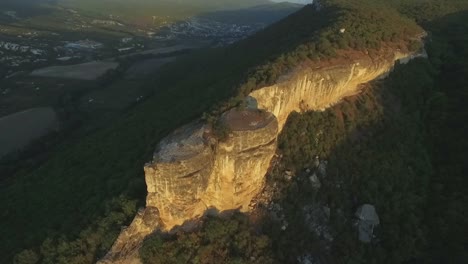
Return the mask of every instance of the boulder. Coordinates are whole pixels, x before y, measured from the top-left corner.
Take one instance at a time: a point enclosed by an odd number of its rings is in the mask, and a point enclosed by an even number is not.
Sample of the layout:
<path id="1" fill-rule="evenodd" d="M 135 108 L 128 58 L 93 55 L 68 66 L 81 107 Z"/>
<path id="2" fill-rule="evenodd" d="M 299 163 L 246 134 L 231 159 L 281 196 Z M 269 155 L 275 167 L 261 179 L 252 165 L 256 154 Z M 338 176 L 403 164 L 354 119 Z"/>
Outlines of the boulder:
<path id="1" fill-rule="evenodd" d="M 315 173 L 309 177 L 310 182 L 313 188 L 316 189 L 320 189 L 321 185 L 320 179 L 318 177 L 316 173 Z"/>
<path id="2" fill-rule="evenodd" d="M 358 227 L 358 236 L 360 241 L 366 243 L 370 243 L 374 237 L 373 233 L 374 227 L 380 224 L 380 220 L 374 206 L 369 204 L 364 204 L 358 208 L 355 215 L 358 219 L 357 225 Z"/>

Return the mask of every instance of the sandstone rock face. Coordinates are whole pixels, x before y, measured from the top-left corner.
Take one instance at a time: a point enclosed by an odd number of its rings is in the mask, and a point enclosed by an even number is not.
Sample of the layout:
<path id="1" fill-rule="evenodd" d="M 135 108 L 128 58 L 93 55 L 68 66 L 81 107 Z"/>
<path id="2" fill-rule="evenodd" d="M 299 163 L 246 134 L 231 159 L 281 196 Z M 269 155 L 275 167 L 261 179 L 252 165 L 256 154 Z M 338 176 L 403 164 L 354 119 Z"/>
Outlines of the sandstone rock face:
<path id="1" fill-rule="evenodd" d="M 375 58 L 368 56 L 361 56 L 356 59 L 351 59 L 345 63 L 312 69 L 306 67 L 298 70 L 289 76 L 287 80 L 280 82 L 272 86 L 262 88 L 251 93 L 250 96 L 256 99 L 259 108 L 264 109 L 274 114 L 278 119 L 280 131 L 281 131 L 290 113 L 294 111 L 301 112 L 309 110 L 317 110 L 321 111 L 339 102 L 345 97 L 353 95 L 359 92 L 359 85 L 369 82 L 376 79 L 386 77 L 393 68 L 395 61 L 399 60 L 403 60 L 407 57 L 412 57 L 412 55 L 391 52 L 393 53 L 383 54 L 379 57 Z"/>
<path id="2" fill-rule="evenodd" d="M 179 129 L 161 142 L 153 158 L 153 162 L 145 165 L 145 175 L 148 193 L 147 198 L 147 206 L 153 206 L 159 209 L 161 219 L 167 228 L 171 228 L 175 225 L 180 225 L 184 221 L 192 218 L 198 215 L 206 209 L 201 200 L 208 186 L 208 182 L 212 172 L 215 159 L 213 147 L 210 143 L 209 130 L 204 124 L 190 124 Z"/>
<path id="3" fill-rule="evenodd" d="M 395 61 L 414 56 L 388 50 L 376 58 L 363 53 L 356 56 L 345 56 L 345 61 L 320 67 L 304 66 L 287 76 L 283 80 L 272 86 L 262 88 L 251 93 L 249 99 L 257 102 L 250 103 L 259 109 L 232 110 L 222 115 L 222 122 L 231 129 L 226 141 L 219 142 L 214 138 L 210 127 L 199 122 L 190 124 L 179 129 L 170 135 L 159 144 L 152 161 L 145 166 L 145 175 L 148 193 L 146 210 L 138 215 L 128 229 L 124 230 L 102 263 L 123 263 L 128 264 L 139 263 L 138 251 L 145 237 L 158 229 L 168 230 L 187 221 L 201 216 L 209 209 L 215 209 L 219 211 L 232 210 L 247 211 L 249 203 L 263 188 L 264 178 L 277 147 L 276 139 L 283 127 L 290 113 L 294 111 L 323 110 L 337 103 L 343 98 L 359 92 L 359 85 L 386 76 L 393 68 Z M 144 220 L 153 217 L 154 221 Z"/>
<path id="4" fill-rule="evenodd" d="M 242 211 L 247 211 L 249 204 L 254 196 L 260 192 L 263 187 L 264 176 L 276 151 L 276 138 L 278 134 L 278 123 L 276 118 L 271 113 L 257 110 L 252 110 L 240 111 L 232 110 L 223 116 L 223 120 L 229 127 L 231 131 L 228 139 L 224 142 L 220 142 L 217 147 L 214 168 L 205 194 L 202 198 L 203 203 L 220 211 L 227 210 L 238 209 Z"/>
<path id="5" fill-rule="evenodd" d="M 164 227 L 168 230 L 189 220 L 202 215 L 209 207 L 220 211 L 234 209 L 246 210 L 253 196 L 259 192 L 263 185 L 264 174 L 276 149 L 276 137 L 278 133 L 278 124 L 276 118 L 270 113 L 258 110 L 247 110 L 241 111 L 233 110 L 224 114 L 223 121 L 230 130 L 228 138 L 224 142 L 219 142 L 213 137 L 209 126 L 201 124 L 190 124 L 176 131 L 160 143 L 154 157 L 153 162 L 145 165 L 145 173 L 148 192 L 147 201 L 147 206 L 158 208 Z"/>

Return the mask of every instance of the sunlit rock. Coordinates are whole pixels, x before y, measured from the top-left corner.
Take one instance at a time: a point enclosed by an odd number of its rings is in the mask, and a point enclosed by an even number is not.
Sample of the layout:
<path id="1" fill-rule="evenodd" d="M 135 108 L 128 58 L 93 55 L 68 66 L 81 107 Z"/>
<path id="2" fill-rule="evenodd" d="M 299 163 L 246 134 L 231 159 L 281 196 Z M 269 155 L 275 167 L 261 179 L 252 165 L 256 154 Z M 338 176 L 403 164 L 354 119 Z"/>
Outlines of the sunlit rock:
<path id="1" fill-rule="evenodd" d="M 264 186 L 265 176 L 277 148 L 277 137 L 283 128 L 290 113 L 294 111 L 300 112 L 312 110 L 320 111 L 340 102 L 343 98 L 360 93 L 360 85 L 385 76 L 392 70 L 395 62 L 414 55 L 388 49 L 373 57 L 366 52 L 341 55 L 340 59 L 329 61 L 318 66 L 304 65 L 282 78 L 276 84 L 253 91 L 247 101 L 246 110 L 230 110 L 221 117 L 221 121 L 230 131 L 228 137 L 222 142 L 214 138 L 210 126 L 200 123 L 193 123 L 183 127 L 170 135 L 159 144 L 152 161 L 145 166 L 145 176 L 148 190 L 147 208 L 158 208 L 159 214 L 154 216 L 161 221 L 156 225 L 147 225 L 140 220 L 142 216 L 137 216 L 128 231 L 123 232 L 105 259 L 108 263 L 137 264 L 138 250 L 145 236 L 158 229 L 167 230 L 203 215 L 208 209 L 218 212 L 236 210 L 246 212 L 253 208 L 250 204 L 253 198 L 260 193 Z M 304 208 L 304 217 L 311 230 L 327 241 L 332 241 L 333 237 L 326 224 L 330 216 L 330 208 Z M 326 176 L 326 161 L 318 160 L 316 179 Z M 320 217 L 321 221 L 311 221 Z"/>

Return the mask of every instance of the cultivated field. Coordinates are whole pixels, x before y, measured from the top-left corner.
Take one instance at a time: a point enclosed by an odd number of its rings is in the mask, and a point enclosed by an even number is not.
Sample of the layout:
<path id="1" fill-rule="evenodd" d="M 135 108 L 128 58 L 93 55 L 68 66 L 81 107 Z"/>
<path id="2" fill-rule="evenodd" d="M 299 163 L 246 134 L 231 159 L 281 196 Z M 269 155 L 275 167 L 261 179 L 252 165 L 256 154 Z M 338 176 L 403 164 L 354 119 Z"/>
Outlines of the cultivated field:
<path id="1" fill-rule="evenodd" d="M 166 58 L 159 58 L 149 59 L 141 61 L 135 63 L 126 71 L 125 76 L 126 79 L 132 79 L 145 77 L 155 73 L 159 68 L 168 63 L 173 61 L 178 57 L 168 57 Z"/>
<path id="2" fill-rule="evenodd" d="M 27 146 L 31 141 L 45 135 L 53 130 L 58 128 L 58 118 L 54 110 L 50 107 L 44 107 L 42 108 L 33 108 L 4 117 L 0 118 L 0 157 L 1 157 L 9 153 Z"/>
<path id="3" fill-rule="evenodd" d="M 159 55 L 171 53 L 180 51 L 196 49 L 203 47 L 205 43 L 195 43 L 197 44 L 188 45 L 184 44 L 180 44 L 167 47 L 163 47 L 153 48 L 148 50 L 136 52 L 116 57 L 119 58 L 124 58 L 133 56 L 138 55 Z"/>
<path id="4" fill-rule="evenodd" d="M 95 80 L 101 76 L 109 70 L 117 68 L 118 64 L 117 62 L 105 61 L 93 61 L 89 62 L 80 64 L 63 66 L 53 66 L 39 69 L 35 70 L 30 74 L 33 76 L 48 77 L 61 78 L 73 79 L 86 80 Z"/>

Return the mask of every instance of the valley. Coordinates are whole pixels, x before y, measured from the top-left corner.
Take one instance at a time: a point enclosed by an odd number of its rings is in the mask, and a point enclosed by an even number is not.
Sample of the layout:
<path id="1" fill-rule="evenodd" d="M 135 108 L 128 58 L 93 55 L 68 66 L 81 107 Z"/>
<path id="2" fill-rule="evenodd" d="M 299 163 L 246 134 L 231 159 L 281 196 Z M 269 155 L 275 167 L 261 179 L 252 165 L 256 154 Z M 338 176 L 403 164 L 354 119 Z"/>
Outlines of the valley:
<path id="1" fill-rule="evenodd" d="M 145 0 L 134 0 L 131 9 L 125 0 L 69 0 L 32 2 L 7 0 L 0 17 L 1 33 L 0 128 L 0 147 L 17 148 L 0 159 L 0 259 L 13 264 L 62 263 L 132 263 L 288 263 L 311 264 L 346 263 L 464 263 L 466 259 L 466 185 L 466 106 L 467 18 L 468 3 L 462 0 L 420 1 L 322 0 L 300 7 L 286 3 L 271 4 L 265 1 L 230 1 L 196 0 L 191 2 L 163 0 L 144 5 Z"/>
<path id="2" fill-rule="evenodd" d="M 66 1 L 55 4 L 41 4 L 34 7 L 26 7 L 18 3 L 0 7 L 0 116 L 7 116 L 23 110 L 38 107 L 53 107 L 60 112 L 65 127 L 87 120 L 88 124 L 98 124 L 101 120 L 119 116 L 125 109 L 139 103 L 151 93 L 150 88 L 140 88 L 149 77 L 165 64 L 194 49 L 220 47 L 230 44 L 246 37 L 294 11 L 300 6 L 294 5 L 265 5 L 253 8 L 247 5 L 241 10 L 231 9 L 229 22 L 216 14 L 221 11 L 201 7 L 186 14 L 171 11 L 171 5 L 164 7 L 162 12 L 159 7 L 142 5 L 141 8 L 147 8 L 143 14 L 136 12 L 129 16 L 122 14 L 123 9 L 108 9 L 98 4 L 84 5 L 80 2 Z M 119 88 L 129 85 L 129 81 L 120 79 L 132 79 L 131 83 L 135 88 L 130 90 Z M 166 15 L 150 15 L 151 9 Z"/>

